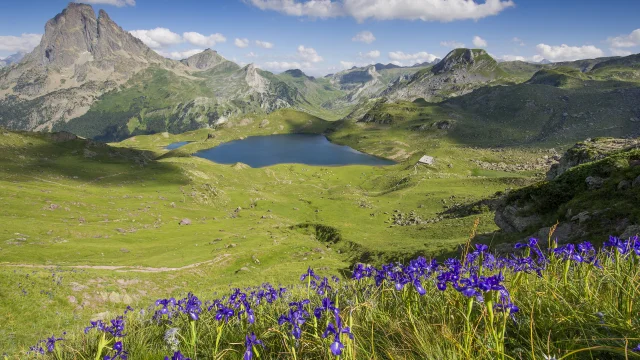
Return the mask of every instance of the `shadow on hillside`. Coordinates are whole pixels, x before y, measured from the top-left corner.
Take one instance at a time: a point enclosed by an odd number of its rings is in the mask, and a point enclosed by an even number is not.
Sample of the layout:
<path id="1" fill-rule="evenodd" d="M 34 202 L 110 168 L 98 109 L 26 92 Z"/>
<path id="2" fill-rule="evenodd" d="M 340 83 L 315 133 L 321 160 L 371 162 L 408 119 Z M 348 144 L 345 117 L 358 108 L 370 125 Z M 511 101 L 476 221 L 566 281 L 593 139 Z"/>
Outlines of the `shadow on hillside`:
<path id="1" fill-rule="evenodd" d="M 80 139 L 56 142 L 48 139 L 49 135 L 21 133 L 22 141 L 10 144 L 0 142 L 0 171 L 5 172 L 18 179 L 22 176 L 29 178 L 54 178 L 67 179 L 84 183 L 89 182 L 104 185 L 123 185 L 135 183 L 153 183 L 171 185 L 184 185 L 189 183 L 189 178 L 185 177 L 179 167 L 170 164 L 154 161 L 154 153 L 132 149 L 112 147 L 106 144 Z"/>

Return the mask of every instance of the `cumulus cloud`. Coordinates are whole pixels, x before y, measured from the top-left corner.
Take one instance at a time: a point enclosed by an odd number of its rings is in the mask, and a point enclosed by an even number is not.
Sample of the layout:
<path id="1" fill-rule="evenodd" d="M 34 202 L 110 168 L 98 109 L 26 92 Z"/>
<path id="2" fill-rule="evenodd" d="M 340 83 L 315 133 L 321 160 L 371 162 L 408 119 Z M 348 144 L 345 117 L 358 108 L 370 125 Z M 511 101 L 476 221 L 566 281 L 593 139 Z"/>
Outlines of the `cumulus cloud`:
<path id="1" fill-rule="evenodd" d="M 257 46 L 262 47 L 260 48 L 270 49 L 274 47 L 274 44 L 270 42 L 257 40 L 255 42 Z"/>
<path id="2" fill-rule="evenodd" d="M 640 29 L 636 29 L 627 35 L 623 35 L 615 37 L 611 37 L 607 40 L 611 47 L 616 48 L 628 48 L 633 47 L 640 46 Z"/>
<path id="3" fill-rule="evenodd" d="M 192 50 L 180 51 L 175 51 L 169 52 L 161 51 L 157 51 L 159 54 L 165 57 L 177 60 L 185 59 L 191 56 L 195 55 L 205 50 L 202 49 L 190 49 Z"/>
<path id="4" fill-rule="evenodd" d="M 40 42 L 42 35 L 40 34 L 23 34 L 19 36 L 0 36 L 0 51 L 19 52 L 29 52 L 33 50 Z"/>
<path id="5" fill-rule="evenodd" d="M 311 48 L 308 48 L 304 47 L 306 46 L 300 45 L 297 50 L 298 56 L 306 62 L 315 63 L 323 61 L 323 57 L 319 56 L 315 49 Z"/>
<path id="6" fill-rule="evenodd" d="M 245 48 L 249 46 L 249 40 L 246 38 L 236 38 L 234 42 L 235 46 L 236 46 L 240 48 Z"/>
<path id="7" fill-rule="evenodd" d="M 502 55 L 504 56 L 500 57 L 502 60 L 507 61 L 528 61 L 528 59 L 526 57 L 517 55 Z"/>
<path id="8" fill-rule="evenodd" d="M 212 47 L 219 43 L 226 42 L 226 37 L 219 33 L 212 34 L 208 36 L 195 32 L 184 32 L 183 35 L 184 40 L 188 42 L 193 45 L 204 47 Z"/>
<path id="9" fill-rule="evenodd" d="M 592 45 L 579 46 L 580 47 L 563 44 L 559 46 L 554 46 L 543 44 L 538 44 L 536 48 L 539 56 L 552 61 L 571 61 L 580 59 L 595 58 L 604 56 L 604 52 L 600 49 Z"/>
<path id="10" fill-rule="evenodd" d="M 253 58 L 255 58 L 259 56 L 253 52 L 248 52 L 250 53 L 246 54 L 246 57 Z"/>
<path id="11" fill-rule="evenodd" d="M 364 53 L 360 52 L 359 55 L 362 58 L 371 59 L 375 59 L 379 58 L 381 54 L 380 52 L 381 51 L 375 50 Z"/>
<path id="12" fill-rule="evenodd" d="M 376 39 L 372 32 L 368 31 L 363 31 L 356 34 L 357 35 L 352 38 L 352 42 L 353 41 L 361 42 L 369 44 L 373 43 Z"/>
<path id="13" fill-rule="evenodd" d="M 439 43 L 441 44 L 440 45 L 447 48 L 464 48 L 466 44 L 455 41 L 443 41 Z"/>
<path id="14" fill-rule="evenodd" d="M 361 22 L 368 19 L 385 20 L 408 20 L 439 21 L 446 22 L 458 20 L 478 19 L 499 14 L 502 11 L 515 5 L 512 0 L 487 0 L 481 3 L 469 0 L 334 0 L 249 0 L 251 4 L 263 10 L 270 10 L 293 16 L 305 16 L 317 18 L 326 18 L 344 16 L 350 16 Z"/>
<path id="15" fill-rule="evenodd" d="M 310 63 L 289 62 L 285 61 L 282 62 L 274 61 L 272 62 L 267 62 L 262 65 L 261 64 L 261 68 L 268 70 L 278 71 L 282 71 L 292 69 L 300 69 L 310 67 Z"/>
<path id="16" fill-rule="evenodd" d="M 90 4 L 97 4 L 112 5 L 118 7 L 133 6 L 137 5 L 135 0 L 84 0 L 80 1 L 75 1 Z"/>
<path id="17" fill-rule="evenodd" d="M 473 41 L 473 45 L 478 48 L 483 48 L 488 46 L 488 45 L 487 41 L 479 36 L 474 36 Z"/>
<path id="18" fill-rule="evenodd" d="M 412 54 L 408 54 L 401 51 L 395 52 L 389 52 L 388 56 L 392 61 L 393 64 L 400 66 L 409 66 L 426 62 L 431 62 L 438 58 L 438 57 L 432 54 L 425 52 L 420 52 Z"/>
<path id="19" fill-rule="evenodd" d="M 148 30 L 134 30 L 129 32 L 134 36 L 138 38 L 149 47 L 156 49 L 172 45 L 175 45 L 183 42 L 182 36 L 169 30 L 169 29 L 159 27 L 154 29 Z"/>

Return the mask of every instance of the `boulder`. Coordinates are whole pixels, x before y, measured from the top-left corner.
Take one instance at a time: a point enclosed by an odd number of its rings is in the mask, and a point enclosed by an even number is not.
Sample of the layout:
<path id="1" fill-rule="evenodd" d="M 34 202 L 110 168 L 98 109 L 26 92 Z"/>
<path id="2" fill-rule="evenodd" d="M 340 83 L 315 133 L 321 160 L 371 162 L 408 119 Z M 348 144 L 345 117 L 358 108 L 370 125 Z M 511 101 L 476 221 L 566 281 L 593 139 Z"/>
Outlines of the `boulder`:
<path id="1" fill-rule="evenodd" d="M 632 187 L 635 188 L 640 187 L 640 176 L 639 176 L 637 177 L 636 177 L 632 183 Z"/>
<path id="2" fill-rule="evenodd" d="M 589 190 L 595 190 L 599 189 L 603 186 L 604 182 L 604 179 L 596 176 L 588 176 L 585 180 L 586 183 Z"/>
<path id="3" fill-rule="evenodd" d="M 541 217 L 538 215 L 523 216 L 519 215 L 521 209 L 513 205 L 510 205 L 505 207 L 497 209 L 495 215 L 494 220 L 497 226 L 506 232 L 520 232 L 524 231 L 528 228 L 538 225 L 541 221 Z"/>
<path id="4" fill-rule="evenodd" d="M 576 222 L 577 222 L 580 224 L 590 219 L 590 213 L 587 211 L 583 211 L 576 215 L 572 217 L 571 216 L 571 221 Z"/>
<path id="5" fill-rule="evenodd" d="M 269 120 L 265 119 L 261 121 L 259 125 L 259 128 L 263 128 L 269 125 Z"/>
<path id="6" fill-rule="evenodd" d="M 631 182 L 627 180 L 621 180 L 617 187 L 618 190 L 626 190 L 630 188 L 631 186 Z"/>
<path id="7" fill-rule="evenodd" d="M 179 223 L 179 225 L 184 226 L 191 225 L 191 223 L 192 223 L 190 219 L 186 218 L 184 219 L 182 219 Z"/>
<path id="8" fill-rule="evenodd" d="M 630 238 L 634 236 L 640 235 L 640 226 L 638 225 L 629 225 L 620 236 L 620 239 L 625 240 Z"/>

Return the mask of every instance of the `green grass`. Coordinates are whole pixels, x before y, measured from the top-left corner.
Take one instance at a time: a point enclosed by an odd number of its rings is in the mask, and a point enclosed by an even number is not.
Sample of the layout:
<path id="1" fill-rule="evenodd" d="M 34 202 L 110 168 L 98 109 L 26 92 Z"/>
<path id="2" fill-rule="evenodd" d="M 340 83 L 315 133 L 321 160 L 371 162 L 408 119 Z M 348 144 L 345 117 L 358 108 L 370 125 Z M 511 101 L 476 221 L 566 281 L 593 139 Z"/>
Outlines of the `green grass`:
<path id="1" fill-rule="evenodd" d="M 198 150 L 246 136 L 296 132 L 323 133 L 336 125 L 304 113 L 284 109 L 268 115 L 249 115 L 245 124 L 179 134 L 140 135 L 110 146 L 79 140 L 57 144 L 42 134 L 0 132 L 0 255 L 0 283 L 5 289 L 0 307 L 0 348 L 13 352 L 27 347 L 38 338 L 68 329 L 75 320 L 85 321 L 103 311 L 123 304 L 109 300 L 110 293 L 129 294 L 134 304 L 144 304 L 163 294 L 180 294 L 189 290 L 224 289 L 230 284 L 252 284 L 266 280 L 276 283 L 289 283 L 308 266 L 325 268 L 329 272 L 340 272 L 361 259 L 376 263 L 393 259 L 407 259 L 419 254 L 449 254 L 465 241 L 477 215 L 481 220 L 479 232 L 495 231 L 491 213 L 450 218 L 419 226 L 391 226 L 390 220 L 395 210 L 414 211 L 423 219 L 434 218 L 454 204 L 477 201 L 513 185 L 510 179 L 518 174 L 474 174 L 473 158 L 494 162 L 518 162 L 538 156 L 531 152 L 518 150 L 497 153 L 480 149 L 464 148 L 443 140 L 434 141 L 403 131 L 377 131 L 376 135 L 358 140 L 360 135 L 375 132 L 346 127 L 330 134 L 331 139 L 383 157 L 418 149 L 415 154 L 396 159 L 413 159 L 395 166 L 380 168 L 362 166 L 316 167 L 301 165 L 281 165 L 259 169 L 220 165 L 188 155 Z M 26 274 L 38 279 L 27 291 L 44 310 L 36 319 L 30 316 L 19 285 Z M 424 151 L 437 157 L 436 167 L 413 167 L 413 160 Z M 62 286 L 47 283 L 52 270 L 29 266 L 50 266 L 65 274 Z M 75 292 L 73 282 L 87 287 L 89 305 L 81 306 L 81 293 Z M 177 141 L 194 141 L 182 148 L 167 153 L 162 147 Z M 182 218 L 191 218 L 191 226 L 178 226 Z M 151 272 L 137 273 L 137 267 L 149 267 Z M 198 263 L 204 264 L 193 268 L 176 269 Z M 325 228 L 338 235 L 330 239 Z M 76 268 L 72 266 L 99 266 L 95 268 Z M 160 272 L 164 267 L 176 271 Z M 206 140 L 210 132 L 216 138 Z M 266 118 L 268 125 L 260 126 Z"/>
<path id="2" fill-rule="evenodd" d="M 640 282 L 640 254 L 610 255 L 603 252 L 598 255 L 599 267 L 592 265 L 590 260 L 581 263 L 552 256 L 542 267 L 540 274 L 502 270 L 504 281 L 500 281 L 519 310 L 510 314 L 494 310 L 489 301 L 497 301 L 498 291 L 487 291 L 481 295 L 482 300 L 466 297 L 449 285 L 443 292 L 436 287 L 438 273 L 451 271 L 451 267 L 440 268 L 436 274 L 416 275 L 425 291 L 421 297 L 411 282 L 398 291 L 389 275 L 403 270 L 398 266 L 384 273 L 387 279 L 379 287 L 370 277 L 359 281 L 343 279 L 339 284 L 329 280 L 331 289 L 319 296 L 306 282 L 292 282 L 282 297 L 269 304 L 263 299 L 259 305 L 248 294 L 248 300 L 255 314 L 255 322 L 250 325 L 246 315 L 235 316 L 227 323 L 215 319 L 215 311 L 202 310 L 197 321 L 190 321 L 188 315 L 177 312 L 170 318 L 151 319 L 158 306 L 143 306 L 124 316 L 126 336 L 115 339 L 110 335 L 106 335 L 109 346 L 105 349 L 98 350 L 99 332 L 92 330 L 87 336 L 78 330 L 68 333 L 58 345 L 60 359 L 91 358 L 114 353 L 109 348 L 120 340 L 132 359 L 159 359 L 178 350 L 193 359 L 241 359 L 245 350 L 245 335 L 254 333 L 265 345 L 256 349 L 261 358 L 300 359 L 334 359 L 329 349 L 335 338 L 321 336 L 328 324 L 339 317 L 353 335 L 353 340 L 346 335 L 339 337 L 345 348 L 340 359 L 544 359 L 639 359 L 640 355 L 635 349 L 640 343 L 640 329 L 636 320 Z M 289 312 L 291 302 L 309 299 L 310 304 L 302 306 L 309 314 L 306 322 L 300 323 L 301 335 L 299 340 L 292 338 L 290 324 L 278 325 L 278 317 Z M 315 308 L 320 307 L 323 298 L 328 298 L 336 309 L 323 314 L 316 320 L 312 319 Z M 202 302 L 233 293 L 230 289 L 221 294 L 206 290 L 193 290 Z M 485 263 L 479 272 L 484 276 L 494 276 L 499 272 L 488 267 L 491 262 L 486 252 L 475 264 Z M 170 327 L 179 333 L 173 346 L 164 336 Z M 189 283 L 195 288 L 209 281 L 205 274 L 198 279 Z M 27 280 L 45 287 L 47 280 L 43 277 Z M 111 319 L 122 313 L 123 304 L 120 311 L 106 314 L 104 319 Z M 320 276 L 330 275 L 330 271 L 315 269 Z M 469 274 L 463 270 L 460 277 L 466 278 Z M 54 358 L 52 353 L 44 358 Z"/>

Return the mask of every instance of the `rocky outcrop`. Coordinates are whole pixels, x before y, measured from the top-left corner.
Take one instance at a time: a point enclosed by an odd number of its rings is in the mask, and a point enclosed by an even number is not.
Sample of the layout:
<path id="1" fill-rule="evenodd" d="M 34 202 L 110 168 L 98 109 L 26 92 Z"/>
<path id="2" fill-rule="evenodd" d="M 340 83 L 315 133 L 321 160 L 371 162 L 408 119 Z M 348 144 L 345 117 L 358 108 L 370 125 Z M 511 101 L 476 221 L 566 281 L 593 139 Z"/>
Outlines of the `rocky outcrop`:
<path id="1" fill-rule="evenodd" d="M 640 140 L 636 139 L 597 138 L 599 139 L 588 139 L 575 145 L 565 152 L 557 164 L 552 165 L 546 176 L 547 180 L 553 180 L 571 168 L 583 164 L 599 160 L 614 152 L 632 148 L 640 146 Z"/>
<path id="2" fill-rule="evenodd" d="M 540 215 L 521 215 L 526 210 L 513 205 L 507 205 L 509 206 L 499 207 L 496 211 L 494 221 L 499 228 L 508 233 L 522 232 L 532 227 L 535 227 L 541 225 L 542 219 Z"/>

